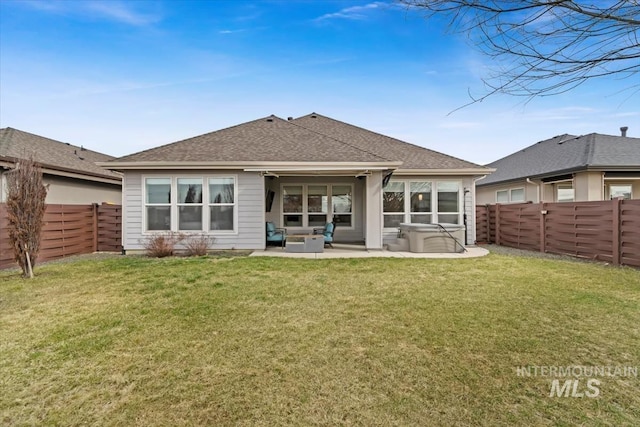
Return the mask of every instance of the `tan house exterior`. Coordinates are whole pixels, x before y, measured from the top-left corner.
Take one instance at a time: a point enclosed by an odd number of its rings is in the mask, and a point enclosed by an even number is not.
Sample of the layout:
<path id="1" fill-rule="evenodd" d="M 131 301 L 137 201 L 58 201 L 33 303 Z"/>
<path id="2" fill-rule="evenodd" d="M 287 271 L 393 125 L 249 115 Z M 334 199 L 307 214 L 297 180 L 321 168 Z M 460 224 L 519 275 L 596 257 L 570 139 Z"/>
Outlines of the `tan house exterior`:
<path id="1" fill-rule="evenodd" d="M 593 133 L 584 136 L 562 135 L 540 142 L 487 165 L 497 170 L 477 183 L 477 204 L 539 202 L 560 202 L 605 200 L 618 197 L 629 199 L 640 199 L 640 139 L 624 136 L 612 136 Z"/>
<path id="2" fill-rule="evenodd" d="M 405 222 L 431 222 L 467 224 L 467 237 L 473 242 L 475 234 L 475 180 L 489 173 L 491 169 L 405 142 L 317 114 L 313 113 L 302 117 L 283 119 L 271 116 L 112 160 L 100 164 L 123 174 L 123 246 L 126 251 L 141 251 L 146 238 L 161 232 L 204 233 L 214 238 L 214 249 L 262 249 L 266 247 L 265 222 L 269 221 L 293 234 L 304 234 L 329 222 L 337 223 L 333 242 L 361 242 L 369 249 L 381 249 L 396 238 L 399 224 Z"/>
<path id="3" fill-rule="evenodd" d="M 102 203 L 121 204 L 121 188 L 122 178 L 119 174 L 98 166 L 95 162 L 103 162 L 113 159 L 114 157 L 87 149 L 83 147 L 57 141 L 12 128 L 2 128 L 0 132 L 0 203 L 4 203 L 6 199 L 6 174 L 12 170 L 21 159 L 32 158 L 41 165 L 43 172 L 43 180 L 49 187 L 46 200 L 46 204 L 81 204 Z"/>

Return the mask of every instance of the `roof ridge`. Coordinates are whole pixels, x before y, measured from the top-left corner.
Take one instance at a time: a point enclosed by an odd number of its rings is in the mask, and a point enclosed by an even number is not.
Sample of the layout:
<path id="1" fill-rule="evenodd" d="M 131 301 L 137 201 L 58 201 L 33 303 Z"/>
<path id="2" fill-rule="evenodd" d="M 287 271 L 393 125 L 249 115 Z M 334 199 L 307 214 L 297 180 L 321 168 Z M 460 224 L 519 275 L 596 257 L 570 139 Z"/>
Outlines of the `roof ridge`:
<path id="1" fill-rule="evenodd" d="M 386 161 L 393 161 L 393 160 L 382 156 L 378 154 L 368 150 L 358 147 L 343 140 L 319 131 L 314 130 L 300 124 L 294 122 L 295 119 L 291 121 L 287 120 L 287 123 L 289 123 L 306 130 L 331 139 L 338 142 L 348 146 L 359 151 L 372 155 Z M 309 114 L 314 115 L 333 120 L 335 120 L 328 117 L 314 113 Z M 306 117 L 307 116 L 302 116 L 299 118 Z"/>

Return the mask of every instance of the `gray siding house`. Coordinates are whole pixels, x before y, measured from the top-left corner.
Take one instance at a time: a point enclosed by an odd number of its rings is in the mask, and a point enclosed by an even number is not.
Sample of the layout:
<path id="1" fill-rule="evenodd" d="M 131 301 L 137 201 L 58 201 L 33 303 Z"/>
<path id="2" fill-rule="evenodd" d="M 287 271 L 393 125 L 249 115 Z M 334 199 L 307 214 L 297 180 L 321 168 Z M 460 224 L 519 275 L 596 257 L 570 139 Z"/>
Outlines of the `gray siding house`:
<path id="1" fill-rule="evenodd" d="M 21 159 L 32 158 L 41 165 L 43 173 L 43 180 L 49 187 L 46 200 L 47 204 L 80 204 L 103 203 L 121 204 L 121 175 L 97 165 L 96 162 L 107 162 L 115 157 L 86 149 L 84 147 L 58 141 L 8 127 L 0 129 L 0 203 L 4 203 L 6 196 L 6 173 L 12 170 Z"/>
<path id="2" fill-rule="evenodd" d="M 467 223 L 467 236 L 471 243 L 475 234 L 475 181 L 489 173 L 491 169 L 433 151 L 317 114 L 313 113 L 299 118 L 284 120 L 273 115 L 225 129 L 129 155 L 101 164 L 108 168 L 123 173 L 123 247 L 130 251 L 142 250 L 145 237 L 161 232 L 206 233 L 214 237 L 214 249 L 265 249 L 265 221 L 271 221 L 291 234 L 303 234 L 332 221 L 336 222 L 335 242 L 361 242 L 369 249 L 382 249 L 384 244 L 394 240 L 400 223 L 411 222 Z"/>
<path id="3" fill-rule="evenodd" d="M 594 133 L 580 136 L 564 134 L 534 144 L 488 165 L 497 171 L 477 182 L 478 204 L 537 202 L 563 202 L 605 200 L 617 197 L 640 199 L 640 138 L 626 137 L 626 128 L 621 128 L 622 136 L 613 136 Z"/>

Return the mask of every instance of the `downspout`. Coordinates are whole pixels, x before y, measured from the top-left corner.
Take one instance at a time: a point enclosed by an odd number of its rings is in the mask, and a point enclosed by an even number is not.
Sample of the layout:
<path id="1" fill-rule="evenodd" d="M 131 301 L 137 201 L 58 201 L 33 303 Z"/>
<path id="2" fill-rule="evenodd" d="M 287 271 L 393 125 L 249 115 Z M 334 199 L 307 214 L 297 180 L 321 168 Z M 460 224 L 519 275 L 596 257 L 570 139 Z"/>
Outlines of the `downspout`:
<path id="1" fill-rule="evenodd" d="M 530 178 L 526 178 L 526 182 L 530 184 L 534 185 L 537 187 L 538 199 L 538 203 L 540 203 L 542 202 L 541 185 L 532 181 L 531 180 Z"/>

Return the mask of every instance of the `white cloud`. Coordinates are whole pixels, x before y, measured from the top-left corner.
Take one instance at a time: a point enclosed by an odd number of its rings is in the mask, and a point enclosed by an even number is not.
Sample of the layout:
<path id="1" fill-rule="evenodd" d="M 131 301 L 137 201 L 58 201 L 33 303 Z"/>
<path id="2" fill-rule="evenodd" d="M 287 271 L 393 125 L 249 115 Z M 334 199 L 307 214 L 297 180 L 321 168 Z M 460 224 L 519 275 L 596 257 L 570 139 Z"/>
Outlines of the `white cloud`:
<path id="1" fill-rule="evenodd" d="M 332 19 L 337 19 L 360 20 L 367 18 L 367 12 L 378 8 L 387 4 L 383 2 L 377 1 L 365 5 L 359 6 L 355 6 L 344 8 L 338 11 L 339 12 L 328 13 L 319 17 L 314 20 L 316 21 L 324 21 Z"/>
<path id="2" fill-rule="evenodd" d="M 22 2 L 15 3 L 41 12 L 72 16 L 82 19 L 100 19 L 113 21 L 135 26 L 144 26 L 159 22 L 162 17 L 156 13 L 144 13 L 134 8 L 133 6 L 141 3 L 128 3 L 114 0 L 108 1 L 97 0 L 95 1 L 81 1 L 77 2 L 67 1 L 61 1 L 30 0 Z"/>

